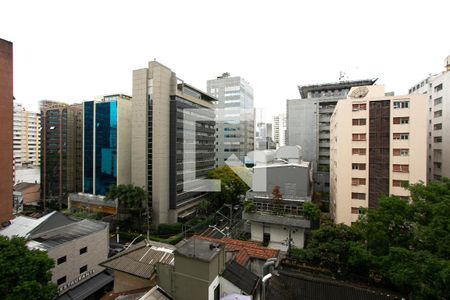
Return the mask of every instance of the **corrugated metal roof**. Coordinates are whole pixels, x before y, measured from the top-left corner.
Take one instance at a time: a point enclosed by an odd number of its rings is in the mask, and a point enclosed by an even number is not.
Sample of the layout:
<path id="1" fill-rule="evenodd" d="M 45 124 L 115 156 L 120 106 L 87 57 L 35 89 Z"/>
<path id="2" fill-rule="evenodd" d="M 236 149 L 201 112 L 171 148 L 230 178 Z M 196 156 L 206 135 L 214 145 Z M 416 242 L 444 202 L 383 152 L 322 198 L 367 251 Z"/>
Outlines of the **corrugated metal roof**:
<path id="1" fill-rule="evenodd" d="M 222 277 L 226 279 L 233 284 L 243 291 L 248 295 L 253 295 L 253 293 L 256 289 L 258 285 L 259 280 L 258 276 L 235 261 L 231 261 L 226 267 L 222 275 Z"/>
<path id="2" fill-rule="evenodd" d="M 24 216 L 19 216 L 12 220 L 10 225 L 4 229 L 0 230 L 0 235 L 7 236 L 5 237 L 11 238 L 14 236 L 23 237 L 27 238 L 33 230 L 52 216 L 57 212 L 55 211 L 42 217 L 37 219 Z"/>
<path id="3" fill-rule="evenodd" d="M 123 272 L 143 278 L 149 279 L 154 275 L 155 267 L 158 262 L 172 265 L 174 261 L 174 254 L 173 256 L 174 246 L 157 243 L 148 243 L 142 242 L 134 247 L 117 255 L 102 263 L 100 265 L 110 269 Z"/>

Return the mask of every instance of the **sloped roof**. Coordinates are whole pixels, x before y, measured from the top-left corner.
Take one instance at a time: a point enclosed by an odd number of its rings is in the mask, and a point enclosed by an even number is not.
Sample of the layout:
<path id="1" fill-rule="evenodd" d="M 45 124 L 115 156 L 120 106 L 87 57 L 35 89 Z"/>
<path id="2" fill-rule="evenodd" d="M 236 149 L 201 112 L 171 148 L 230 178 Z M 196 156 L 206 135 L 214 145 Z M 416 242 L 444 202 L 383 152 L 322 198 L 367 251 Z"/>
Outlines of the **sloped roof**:
<path id="1" fill-rule="evenodd" d="M 146 279 L 149 279 L 154 275 L 155 267 L 158 262 L 166 264 L 173 264 L 174 258 L 173 252 L 176 248 L 174 246 L 148 241 L 144 241 L 125 251 L 120 253 L 109 259 L 99 264 L 102 266 L 117 271 L 123 272 Z"/>
<path id="2" fill-rule="evenodd" d="M 235 259 L 237 263 L 245 267 L 248 262 L 251 258 L 255 258 L 263 260 L 266 260 L 270 258 L 275 258 L 279 256 L 280 250 L 263 247 L 254 242 L 248 241 L 244 241 L 232 239 L 225 237 L 221 239 L 211 238 L 210 237 L 196 236 L 200 239 L 206 240 L 211 242 L 218 243 L 225 245 L 225 252 L 237 252 Z"/>
<path id="3" fill-rule="evenodd" d="M 243 291 L 248 295 L 252 295 L 258 286 L 259 281 L 259 277 L 255 274 L 246 268 L 235 261 L 228 264 L 222 274 L 222 277 L 230 282 Z"/>
<path id="4" fill-rule="evenodd" d="M 40 184 L 24 182 L 20 182 L 22 183 L 18 183 L 13 187 L 14 191 L 16 191 L 20 192 L 26 190 L 27 188 L 34 187 L 40 187 Z"/>

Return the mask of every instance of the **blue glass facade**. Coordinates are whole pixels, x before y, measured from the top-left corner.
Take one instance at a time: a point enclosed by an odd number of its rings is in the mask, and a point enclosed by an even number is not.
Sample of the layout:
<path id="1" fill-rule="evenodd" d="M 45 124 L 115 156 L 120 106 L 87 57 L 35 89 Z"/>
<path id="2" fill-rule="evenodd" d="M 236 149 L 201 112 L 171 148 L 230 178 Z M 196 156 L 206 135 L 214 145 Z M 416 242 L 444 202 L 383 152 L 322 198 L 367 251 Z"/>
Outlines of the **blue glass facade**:
<path id="1" fill-rule="evenodd" d="M 94 106 L 94 101 L 89 101 L 84 103 L 84 156 L 84 175 L 83 193 L 93 193 L 93 128 Z"/>
<path id="2" fill-rule="evenodd" d="M 116 101 L 96 103 L 95 122 L 95 194 L 100 195 L 106 195 L 110 186 L 117 184 L 117 122 L 118 118 Z"/>

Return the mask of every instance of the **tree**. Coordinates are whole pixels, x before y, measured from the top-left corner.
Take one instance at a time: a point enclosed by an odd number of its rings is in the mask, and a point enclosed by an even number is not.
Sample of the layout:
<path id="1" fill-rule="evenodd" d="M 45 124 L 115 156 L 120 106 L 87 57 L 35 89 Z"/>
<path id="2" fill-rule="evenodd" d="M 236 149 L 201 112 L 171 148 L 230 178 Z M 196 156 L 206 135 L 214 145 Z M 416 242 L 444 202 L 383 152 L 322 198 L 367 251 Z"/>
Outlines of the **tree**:
<path id="1" fill-rule="evenodd" d="M 26 245 L 26 240 L 22 238 L 14 237 L 11 240 L 6 237 L 0 236 L 0 298 L 9 300 L 26 299 L 54 299 L 57 295 L 57 286 L 51 282 L 52 275 L 50 271 L 54 266 L 54 261 L 48 257 L 46 252 L 35 250 L 29 250 Z"/>
<path id="2" fill-rule="evenodd" d="M 224 203 L 231 204 L 235 204 L 239 202 L 239 197 L 247 192 L 249 188 L 243 180 L 237 175 L 227 166 L 223 166 L 215 169 L 211 171 L 208 175 L 208 179 L 216 179 L 220 180 L 221 188 L 221 192 L 213 192 L 209 193 L 209 199 L 214 209 L 221 207 Z"/>
<path id="3" fill-rule="evenodd" d="M 320 214 L 321 212 L 319 207 L 315 204 L 311 202 L 305 202 L 303 206 L 303 212 L 304 216 L 312 220 L 316 220 L 320 218 Z"/>

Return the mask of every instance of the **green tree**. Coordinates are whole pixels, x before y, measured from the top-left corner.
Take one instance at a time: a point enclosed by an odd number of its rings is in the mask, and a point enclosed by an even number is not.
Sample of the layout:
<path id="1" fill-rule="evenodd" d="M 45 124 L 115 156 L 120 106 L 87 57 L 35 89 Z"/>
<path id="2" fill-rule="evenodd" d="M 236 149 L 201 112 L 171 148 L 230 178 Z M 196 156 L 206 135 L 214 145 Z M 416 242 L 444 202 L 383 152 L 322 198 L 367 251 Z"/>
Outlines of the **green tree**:
<path id="1" fill-rule="evenodd" d="M 0 298 L 9 300 L 26 299 L 54 299 L 57 294 L 57 286 L 51 282 L 52 275 L 50 269 L 54 267 L 54 261 L 47 257 L 47 253 L 39 250 L 29 250 L 26 245 L 26 239 L 14 237 L 11 240 L 0 235 Z"/>
<path id="2" fill-rule="evenodd" d="M 225 203 L 230 204 L 235 204 L 239 202 L 239 197 L 247 192 L 249 188 L 243 180 L 238 176 L 227 166 L 223 166 L 215 169 L 211 171 L 208 175 L 208 179 L 216 179 L 220 180 L 221 188 L 221 192 L 215 192 L 209 193 L 209 200 L 211 201 L 212 207 L 216 209 L 220 207 Z"/>
<path id="3" fill-rule="evenodd" d="M 310 218 L 308 219 L 316 220 L 320 218 L 320 209 L 317 205 L 312 202 L 305 202 L 303 208 L 303 212 L 305 217 Z"/>

